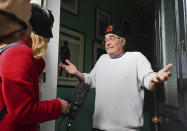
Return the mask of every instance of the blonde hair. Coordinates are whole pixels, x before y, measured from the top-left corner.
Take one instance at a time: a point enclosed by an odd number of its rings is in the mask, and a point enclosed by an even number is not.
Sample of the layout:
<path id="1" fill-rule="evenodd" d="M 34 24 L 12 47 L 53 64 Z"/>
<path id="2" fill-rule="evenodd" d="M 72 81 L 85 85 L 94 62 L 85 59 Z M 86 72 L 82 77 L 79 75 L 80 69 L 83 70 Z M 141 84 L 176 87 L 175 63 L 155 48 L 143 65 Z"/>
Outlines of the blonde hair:
<path id="1" fill-rule="evenodd" d="M 35 59 L 39 59 L 40 58 L 46 54 L 47 54 L 48 50 L 48 43 L 50 38 L 46 38 L 33 33 L 32 31 L 31 35 L 32 43 L 32 48 L 31 46 L 33 54 Z"/>

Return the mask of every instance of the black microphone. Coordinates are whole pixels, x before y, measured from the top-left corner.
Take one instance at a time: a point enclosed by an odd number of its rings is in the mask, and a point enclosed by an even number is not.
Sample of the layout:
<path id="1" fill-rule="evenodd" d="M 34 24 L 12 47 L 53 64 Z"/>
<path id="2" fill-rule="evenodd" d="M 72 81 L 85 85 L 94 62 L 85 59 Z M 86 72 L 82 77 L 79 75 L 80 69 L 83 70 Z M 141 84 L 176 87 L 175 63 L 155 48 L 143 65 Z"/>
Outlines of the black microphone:
<path id="1" fill-rule="evenodd" d="M 67 131 L 69 131 L 70 128 L 74 119 L 75 119 L 77 111 L 78 111 L 78 107 L 79 108 L 83 105 L 90 90 L 90 85 L 87 84 L 82 82 L 79 82 L 77 86 L 75 88 L 72 98 L 70 100 L 70 105 L 71 103 L 70 110 L 67 114 L 66 116 L 70 117 L 69 118 L 69 120 L 67 126 Z"/>

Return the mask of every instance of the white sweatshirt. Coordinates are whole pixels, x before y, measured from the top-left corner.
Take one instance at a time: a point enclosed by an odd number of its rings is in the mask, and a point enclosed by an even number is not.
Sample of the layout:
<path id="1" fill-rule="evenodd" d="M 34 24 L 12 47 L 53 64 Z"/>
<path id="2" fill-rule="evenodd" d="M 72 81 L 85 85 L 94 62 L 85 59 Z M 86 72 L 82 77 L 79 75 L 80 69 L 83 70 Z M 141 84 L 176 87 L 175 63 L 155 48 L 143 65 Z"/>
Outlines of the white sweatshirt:
<path id="1" fill-rule="evenodd" d="M 85 75 L 85 82 L 89 84 L 94 88 L 96 87 L 95 108 L 93 119 L 93 127 L 103 130 L 112 131 L 133 131 L 137 129 L 143 125 L 143 112 L 144 94 L 144 90 L 141 86 L 148 88 L 148 83 L 155 75 L 148 60 L 147 61 L 146 57 L 139 52 L 126 52 L 123 56 L 113 59 L 107 54 L 105 54 L 100 57 L 92 71 L 88 74 L 84 73 Z"/>

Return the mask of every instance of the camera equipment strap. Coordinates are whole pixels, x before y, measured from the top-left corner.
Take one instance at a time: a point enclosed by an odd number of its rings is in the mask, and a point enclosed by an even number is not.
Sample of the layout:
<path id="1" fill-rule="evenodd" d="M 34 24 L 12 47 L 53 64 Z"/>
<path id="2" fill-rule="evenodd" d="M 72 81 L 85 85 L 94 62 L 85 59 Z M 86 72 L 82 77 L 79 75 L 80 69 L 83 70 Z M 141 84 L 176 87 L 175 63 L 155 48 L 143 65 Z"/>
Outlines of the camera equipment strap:
<path id="1" fill-rule="evenodd" d="M 15 45 L 25 45 L 22 43 L 17 42 L 15 43 L 10 44 L 5 47 L 1 49 L 0 50 L 0 54 L 8 48 Z"/>
<path id="2" fill-rule="evenodd" d="M 0 122 L 2 120 L 7 112 L 7 110 L 6 105 L 1 109 L 0 114 Z M 21 43 L 16 42 L 18 43 L 13 43 L 8 45 L 5 47 L 1 49 L 0 50 L 0 54 L 8 48 L 15 45 L 25 45 Z"/>

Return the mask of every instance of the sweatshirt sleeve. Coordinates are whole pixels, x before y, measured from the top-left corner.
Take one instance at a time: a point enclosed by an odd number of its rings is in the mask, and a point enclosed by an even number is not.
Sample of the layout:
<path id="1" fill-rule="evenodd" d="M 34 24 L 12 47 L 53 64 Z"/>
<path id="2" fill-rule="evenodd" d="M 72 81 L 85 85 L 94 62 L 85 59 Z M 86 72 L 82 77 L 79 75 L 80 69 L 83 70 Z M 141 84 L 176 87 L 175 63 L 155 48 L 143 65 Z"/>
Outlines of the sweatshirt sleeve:
<path id="1" fill-rule="evenodd" d="M 148 86 L 150 81 L 154 76 L 155 78 L 156 73 L 154 72 L 153 71 L 150 63 L 147 59 L 142 53 L 138 52 L 138 58 L 137 56 L 138 60 L 137 59 L 138 63 L 138 78 L 142 86 L 149 90 Z"/>
<path id="2" fill-rule="evenodd" d="M 7 107 L 8 114 L 12 120 L 16 123 L 23 124 L 35 124 L 46 121 L 55 119 L 59 117 L 61 113 L 61 104 L 59 100 L 55 99 L 55 100 L 39 102 L 35 95 L 38 95 L 35 90 L 39 90 L 34 86 L 35 74 L 34 66 L 33 59 L 34 61 L 33 55 L 31 49 L 27 47 L 22 45 L 18 45 L 10 48 L 5 51 L 6 55 L 2 66 L 2 89 L 4 101 Z"/>
<path id="3" fill-rule="evenodd" d="M 85 83 L 90 85 L 91 88 L 95 88 L 96 86 L 95 74 L 95 70 L 94 67 L 90 73 L 84 73 L 85 77 Z"/>
<path id="4" fill-rule="evenodd" d="M 84 73 L 85 77 L 85 83 L 89 84 L 91 88 L 95 88 L 96 86 L 96 70 L 98 63 L 99 62 L 97 62 L 94 67 L 91 71 L 90 73 Z"/>

